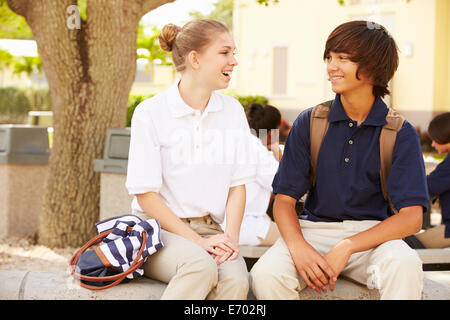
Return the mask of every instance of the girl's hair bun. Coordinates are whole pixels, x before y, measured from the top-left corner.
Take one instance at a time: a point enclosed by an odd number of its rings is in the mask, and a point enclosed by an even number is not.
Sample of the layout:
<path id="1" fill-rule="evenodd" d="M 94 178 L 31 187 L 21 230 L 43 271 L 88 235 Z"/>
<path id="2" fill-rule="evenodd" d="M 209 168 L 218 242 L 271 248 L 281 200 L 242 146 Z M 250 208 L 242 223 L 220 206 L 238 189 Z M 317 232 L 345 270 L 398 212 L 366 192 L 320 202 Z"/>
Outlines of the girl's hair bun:
<path id="1" fill-rule="evenodd" d="M 159 42 L 161 47 L 164 51 L 171 52 L 173 47 L 173 44 L 177 35 L 180 31 L 179 27 L 173 24 L 168 24 L 163 27 L 159 36 L 158 35 Z"/>

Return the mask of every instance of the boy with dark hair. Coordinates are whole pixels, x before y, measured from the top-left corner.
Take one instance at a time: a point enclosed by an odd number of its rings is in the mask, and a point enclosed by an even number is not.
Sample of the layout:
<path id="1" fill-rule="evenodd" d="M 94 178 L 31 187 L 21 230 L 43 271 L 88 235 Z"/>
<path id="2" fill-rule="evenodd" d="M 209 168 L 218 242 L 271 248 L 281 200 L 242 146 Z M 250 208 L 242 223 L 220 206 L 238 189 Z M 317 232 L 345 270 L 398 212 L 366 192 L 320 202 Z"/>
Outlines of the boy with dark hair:
<path id="1" fill-rule="evenodd" d="M 383 27 L 366 21 L 353 21 L 341 25 L 332 32 L 327 41 L 324 54 L 332 90 L 337 94 L 329 107 L 328 128 L 323 139 L 315 168 L 312 173 L 311 159 L 310 126 L 312 108 L 306 110 L 300 114 L 294 123 L 286 142 L 284 153 L 273 183 L 273 191 L 276 195 L 274 206 L 274 217 L 282 236 L 258 261 L 251 270 L 253 291 L 258 299 L 298 299 L 300 291 L 307 286 L 319 292 L 326 291 L 327 284 L 332 291 L 338 276 L 344 275 L 379 291 L 382 299 L 420 299 L 423 285 L 422 263 L 417 253 L 401 239 L 421 230 L 423 210 L 427 210 L 429 203 L 423 159 L 416 130 L 405 120 L 396 136 L 389 177 L 386 182 L 386 190 L 393 209 L 383 195 L 380 171 L 380 134 L 386 120 L 389 109 L 381 98 L 388 94 L 388 83 L 398 67 L 397 47 L 393 39 Z M 308 191 L 303 214 L 298 220 L 295 210 L 295 203 Z"/>

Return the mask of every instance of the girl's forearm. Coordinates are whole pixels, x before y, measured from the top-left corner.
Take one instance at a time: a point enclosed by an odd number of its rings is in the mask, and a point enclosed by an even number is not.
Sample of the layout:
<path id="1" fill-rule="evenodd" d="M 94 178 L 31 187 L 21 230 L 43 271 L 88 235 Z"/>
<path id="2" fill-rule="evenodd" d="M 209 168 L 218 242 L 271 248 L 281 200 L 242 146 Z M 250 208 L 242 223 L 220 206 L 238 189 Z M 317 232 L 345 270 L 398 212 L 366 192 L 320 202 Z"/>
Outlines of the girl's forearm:
<path id="1" fill-rule="evenodd" d="M 229 192 L 226 208 L 226 224 L 225 233 L 234 241 L 238 244 L 240 230 L 245 208 L 246 194 L 245 185 L 238 185 L 240 186 L 230 187 Z"/>

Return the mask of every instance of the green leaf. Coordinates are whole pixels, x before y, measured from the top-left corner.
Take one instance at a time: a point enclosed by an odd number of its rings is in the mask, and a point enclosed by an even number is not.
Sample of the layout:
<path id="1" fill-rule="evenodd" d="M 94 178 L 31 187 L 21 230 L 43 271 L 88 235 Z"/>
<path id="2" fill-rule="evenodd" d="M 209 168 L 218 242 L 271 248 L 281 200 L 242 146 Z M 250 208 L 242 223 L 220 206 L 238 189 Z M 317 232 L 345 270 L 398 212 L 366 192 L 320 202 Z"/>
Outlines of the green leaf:
<path id="1" fill-rule="evenodd" d="M 8 8 L 6 1 L 0 1 L 0 38 L 7 39 L 25 39 L 29 40 L 33 39 L 33 35 L 31 29 L 27 23 L 24 17 L 18 15 Z"/>

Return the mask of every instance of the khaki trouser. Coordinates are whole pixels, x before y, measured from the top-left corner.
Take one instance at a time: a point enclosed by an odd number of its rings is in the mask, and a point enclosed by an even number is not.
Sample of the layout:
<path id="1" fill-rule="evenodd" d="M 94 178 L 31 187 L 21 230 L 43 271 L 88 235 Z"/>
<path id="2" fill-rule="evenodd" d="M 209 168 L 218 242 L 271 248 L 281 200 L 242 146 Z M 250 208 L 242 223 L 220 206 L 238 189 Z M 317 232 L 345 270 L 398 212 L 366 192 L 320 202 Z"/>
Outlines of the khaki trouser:
<path id="1" fill-rule="evenodd" d="M 218 266 L 208 252 L 196 244 L 180 236 L 161 229 L 161 237 L 164 247 L 149 257 L 144 264 L 144 276 L 167 283 L 167 287 L 162 296 L 161 300 L 197 300 L 210 299 L 243 300 L 247 299 L 249 287 L 249 278 L 246 263 L 240 254 L 234 261 L 227 261 Z M 190 227 L 199 234 L 206 237 L 223 232 L 219 225 L 212 220 L 209 215 L 201 218 L 181 219 Z M 144 214 L 134 213 L 144 220 L 149 218 Z"/>
<path id="2" fill-rule="evenodd" d="M 371 289 L 377 288 L 380 292 L 381 299 L 420 299 L 423 286 L 423 278 L 422 263 L 417 253 L 402 240 L 393 240 L 384 243 L 373 249 L 353 254 L 341 274 L 367 286 Z M 251 270 L 252 285 L 253 291 L 257 299 L 299 299 L 299 294 L 306 286 L 294 264 L 287 246 L 281 237 L 257 262 Z M 320 254 L 324 255 L 341 240 L 345 238 L 370 228 L 378 223 L 378 221 L 348 221 L 332 223 L 300 220 L 301 229 L 305 240 L 317 250 Z"/>

